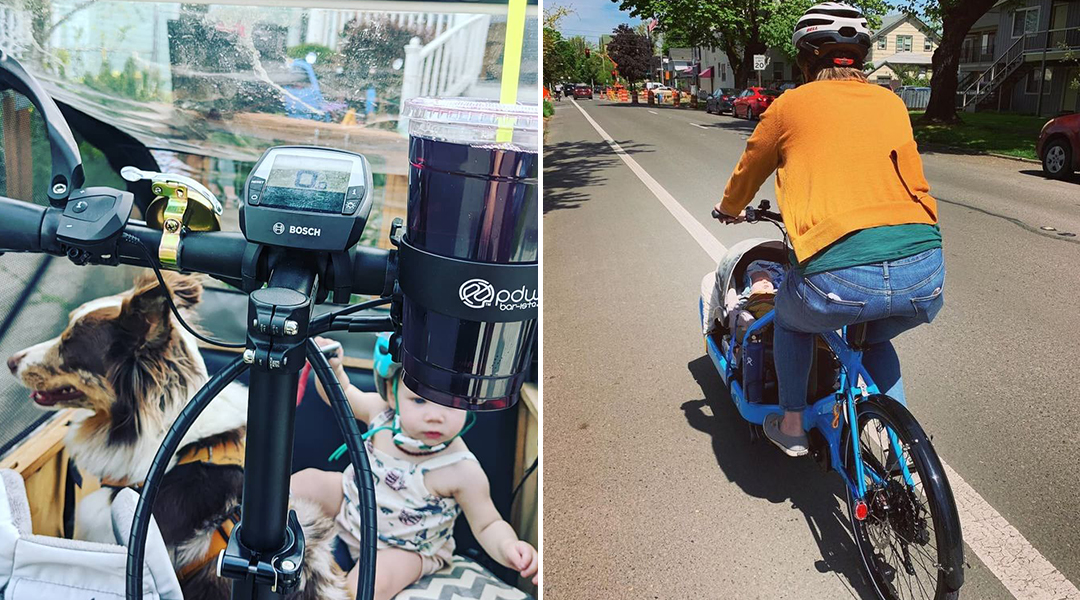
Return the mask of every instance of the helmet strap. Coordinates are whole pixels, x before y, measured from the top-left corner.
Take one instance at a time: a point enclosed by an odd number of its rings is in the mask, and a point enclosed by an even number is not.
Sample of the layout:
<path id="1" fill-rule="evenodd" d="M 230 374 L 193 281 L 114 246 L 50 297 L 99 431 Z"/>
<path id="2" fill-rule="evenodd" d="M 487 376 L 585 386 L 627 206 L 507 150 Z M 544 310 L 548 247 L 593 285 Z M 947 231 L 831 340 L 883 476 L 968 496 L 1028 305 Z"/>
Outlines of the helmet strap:
<path id="1" fill-rule="evenodd" d="M 429 445 L 422 441 L 406 435 L 401 428 L 400 419 L 400 401 L 398 395 L 400 377 L 395 377 L 392 386 L 392 390 L 395 406 L 395 412 L 393 420 L 390 425 L 378 428 L 365 434 L 366 439 L 378 431 L 385 429 L 390 430 L 393 434 L 392 439 L 395 445 L 406 454 L 415 455 L 422 455 L 436 453 L 448 447 L 450 443 L 470 430 L 475 423 L 475 414 L 471 412 L 467 413 L 466 423 L 462 430 L 449 439 L 434 445 Z"/>

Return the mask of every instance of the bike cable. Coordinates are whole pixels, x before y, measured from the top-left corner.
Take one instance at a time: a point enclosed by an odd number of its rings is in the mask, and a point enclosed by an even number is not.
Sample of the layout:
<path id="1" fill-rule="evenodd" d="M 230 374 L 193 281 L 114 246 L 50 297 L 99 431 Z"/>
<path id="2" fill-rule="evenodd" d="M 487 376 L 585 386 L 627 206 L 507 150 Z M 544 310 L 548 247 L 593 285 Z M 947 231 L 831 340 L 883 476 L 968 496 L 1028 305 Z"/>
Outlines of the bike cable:
<path id="1" fill-rule="evenodd" d="M 196 332 L 193 328 L 189 326 L 179 312 L 172 298 L 172 294 L 166 283 L 158 265 L 158 261 L 151 252 L 142 242 L 138 237 L 124 232 L 122 236 L 124 240 L 138 247 L 143 251 L 161 286 L 165 291 L 165 297 L 167 302 L 173 313 L 184 328 L 190 333 L 198 339 L 206 343 L 215 345 L 226 348 L 245 348 L 247 343 L 230 343 L 205 337 Z"/>
<path id="2" fill-rule="evenodd" d="M 510 500 L 511 505 L 513 504 L 518 494 L 532 473 L 535 472 L 538 467 L 538 456 L 527 470 L 526 470 L 521 479 L 513 491 Z"/>
<path id="3" fill-rule="evenodd" d="M 164 279 L 157 261 L 150 250 L 142 242 L 138 237 L 125 233 L 123 239 L 141 249 L 146 256 L 148 261 L 165 293 L 166 300 L 172 312 L 183 327 L 196 338 L 206 343 L 226 348 L 245 348 L 247 343 L 230 343 L 206 337 L 200 334 L 190 327 L 181 315 L 173 300 L 172 295 Z M 388 304 L 393 299 L 380 297 L 369 301 L 356 304 L 322 316 L 316 320 L 324 322 L 328 326 L 332 326 L 335 319 L 366 309 Z"/>

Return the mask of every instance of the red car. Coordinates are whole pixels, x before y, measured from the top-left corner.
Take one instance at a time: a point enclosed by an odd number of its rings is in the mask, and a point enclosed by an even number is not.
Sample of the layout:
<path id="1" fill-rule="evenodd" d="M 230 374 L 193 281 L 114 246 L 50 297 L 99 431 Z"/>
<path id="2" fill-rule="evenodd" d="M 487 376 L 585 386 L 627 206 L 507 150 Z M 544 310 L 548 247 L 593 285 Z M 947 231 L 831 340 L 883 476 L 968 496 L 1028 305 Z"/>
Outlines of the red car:
<path id="1" fill-rule="evenodd" d="M 577 84 L 573 90 L 573 97 L 576 99 L 586 98 L 592 100 L 593 98 L 593 90 L 589 85 L 585 84 Z"/>
<path id="2" fill-rule="evenodd" d="M 781 92 L 774 90 L 756 87 L 752 87 L 743 91 L 733 102 L 733 116 L 749 119 L 759 118 L 760 116 L 771 104 L 774 99 L 779 96 Z"/>
<path id="3" fill-rule="evenodd" d="M 1048 177 L 1056 179 L 1065 179 L 1071 176 L 1075 171 L 1080 170 L 1080 113 L 1057 117 L 1047 122 L 1043 127 L 1036 144 L 1036 152 L 1042 163 L 1044 172 Z"/>

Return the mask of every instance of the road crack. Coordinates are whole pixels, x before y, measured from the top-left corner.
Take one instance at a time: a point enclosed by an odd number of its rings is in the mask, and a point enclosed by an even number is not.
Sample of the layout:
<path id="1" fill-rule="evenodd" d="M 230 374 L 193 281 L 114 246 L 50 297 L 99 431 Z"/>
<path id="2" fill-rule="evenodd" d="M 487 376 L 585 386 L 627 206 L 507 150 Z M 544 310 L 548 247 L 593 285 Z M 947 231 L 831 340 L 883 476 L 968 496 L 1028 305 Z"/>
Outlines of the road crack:
<path id="1" fill-rule="evenodd" d="M 1030 225 L 1017 218 L 1007 216 L 974 206 L 960 202 L 948 200 L 935 196 L 936 201 L 962 207 L 1010 222 L 1027 231 L 1053 240 L 1077 244 L 1080 244 L 1080 238 L 1062 236 L 1057 233 L 1046 232 L 1035 226 Z"/>

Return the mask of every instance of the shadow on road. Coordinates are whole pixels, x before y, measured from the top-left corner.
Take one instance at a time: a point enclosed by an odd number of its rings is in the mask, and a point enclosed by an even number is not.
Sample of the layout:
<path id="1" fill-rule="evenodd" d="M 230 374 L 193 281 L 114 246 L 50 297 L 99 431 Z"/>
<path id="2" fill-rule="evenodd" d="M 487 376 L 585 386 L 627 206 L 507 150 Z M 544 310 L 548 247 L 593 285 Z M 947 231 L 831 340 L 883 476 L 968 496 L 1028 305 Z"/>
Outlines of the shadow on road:
<path id="1" fill-rule="evenodd" d="M 588 187 L 602 185 L 607 179 L 601 173 L 621 161 L 608 144 L 603 141 L 575 141 L 545 145 L 544 169 L 543 210 L 545 214 L 551 211 L 576 208 L 583 202 L 590 198 Z M 629 141 L 616 141 L 622 150 L 631 155 L 643 152 L 651 152 L 648 146 Z"/>
<path id="2" fill-rule="evenodd" d="M 877 598 L 872 586 L 864 574 L 857 549 L 850 532 L 848 517 L 841 507 L 844 502 L 844 492 L 841 480 L 834 474 L 823 474 L 810 459 L 792 459 L 785 456 L 766 440 L 752 443 L 749 436 L 749 427 L 734 405 L 722 380 L 707 355 L 688 363 L 688 369 L 701 388 L 704 398 L 685 402 L 681 407 L 689 424 L 695 429 L 710 435 L 718 465 L 726 476 L 748 494 L 776 504 L 790 502 L 793 508 L 801 511 L 821 553 L 822 559 L 814 562 L 816 570 L 821 573 L 833 572 L 856 598 L 872 600 Z"/>
<path id="3" fill-rule="evenodd" d="M 1018 172 L 1021 174 L 1026 175 L 1049 181 L 1056 181 L 1049 177 L 1040 169 L 1025 169 Z M 1061 180 L 1062 182 L 1080 185 L 1080 174 L 1073 174 L 1072 178 Z"/>

